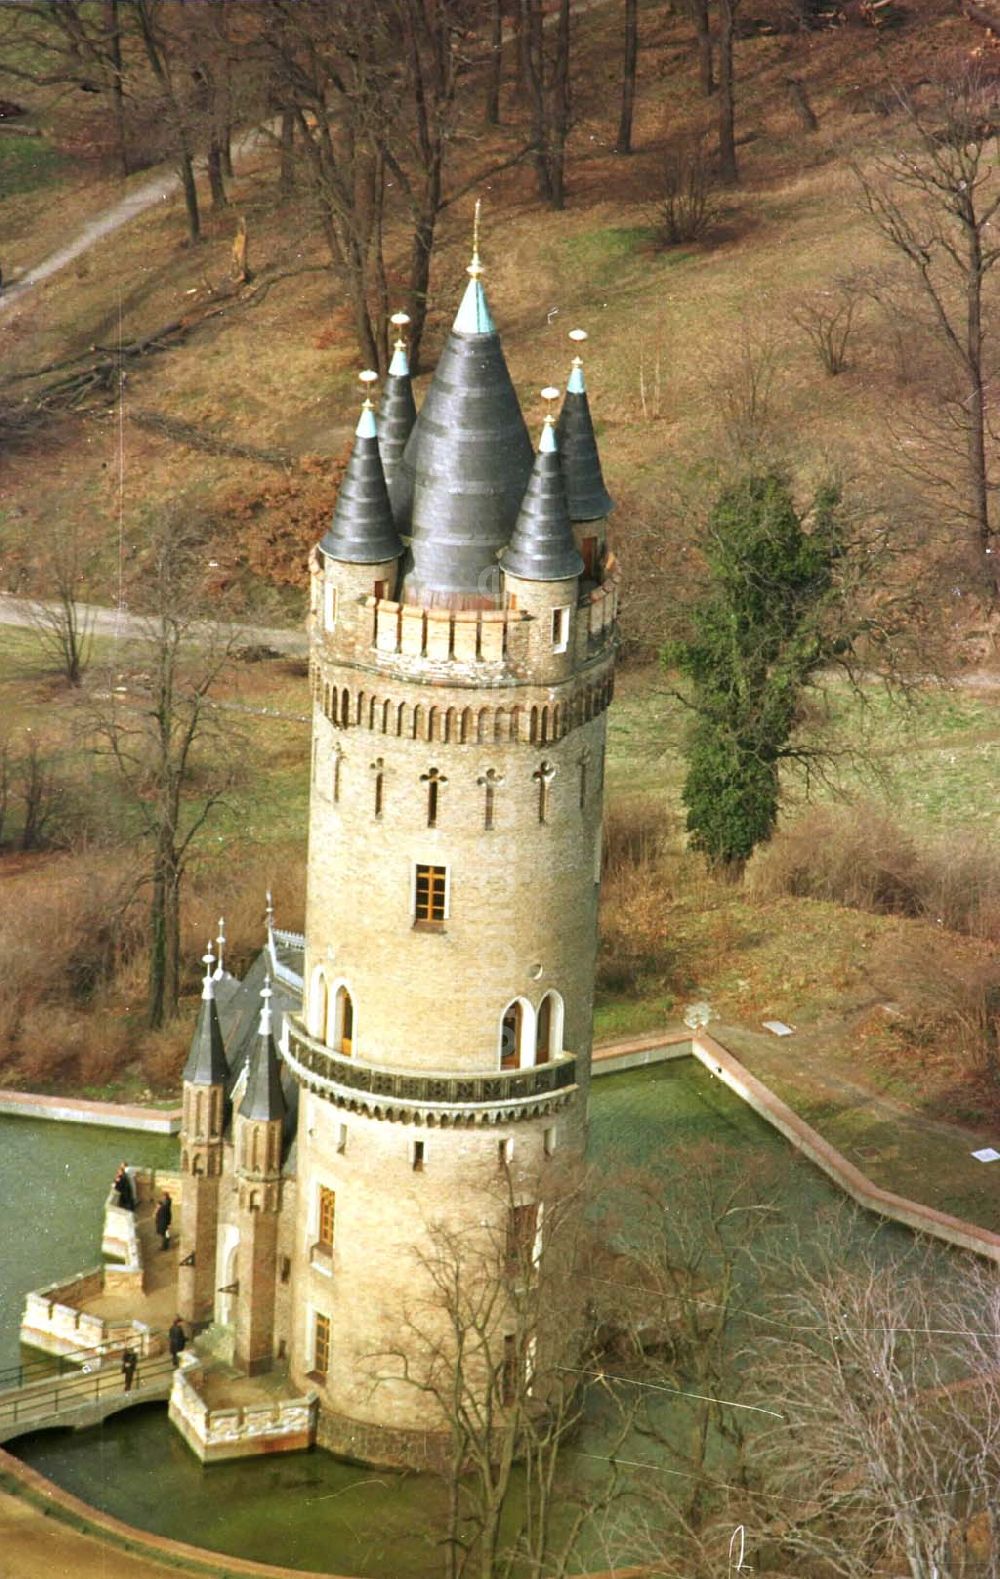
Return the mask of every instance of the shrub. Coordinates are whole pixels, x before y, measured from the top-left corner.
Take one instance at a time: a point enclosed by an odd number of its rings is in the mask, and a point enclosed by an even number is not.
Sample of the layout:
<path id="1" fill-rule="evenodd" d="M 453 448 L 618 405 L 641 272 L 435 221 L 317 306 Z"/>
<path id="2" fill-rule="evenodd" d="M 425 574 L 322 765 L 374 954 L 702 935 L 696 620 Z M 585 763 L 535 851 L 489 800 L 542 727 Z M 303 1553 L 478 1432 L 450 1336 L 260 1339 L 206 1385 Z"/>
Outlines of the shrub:
<path id="1" fill-rule="evenodd" d="M 902 829 L 882 808 L 864 803 L 848 808 L 816 807 L 792 824 L 782 827 L 768 844 L 757 851 L 747 871 L 748 888 L 758 899 L 787 895 L 827 900 L 872 913 L 927 917 L 948 930 L 991 941 L 1000 941 L 1000 853 L 978 834 L 953 834 L 922 842 Z"/>
<path id="2" fill-rule="evenodd" d="M 866 805 L 847 810 L 817 806 L 795 822 L 780 829 L 766 846 L 760 847 L 747 871 L 747 885 L 754 897 L 767 898 L 785 895 L 831 901 L 874 913 L 917 915 L 923 910 L 920 892 L 921 865 L 914 842 L 892 819 L 875 806 Z"/>
<path id="3" fill-rule="evenodd" d="M 713 182 L 703 137 L 678 139 L 666 152 L 661 173 L 660 192 L 653 208 L 653 238 L 661 248 L 665 248 L 703 240 L 718 221 L 719 209 L 713 191 Z"/>

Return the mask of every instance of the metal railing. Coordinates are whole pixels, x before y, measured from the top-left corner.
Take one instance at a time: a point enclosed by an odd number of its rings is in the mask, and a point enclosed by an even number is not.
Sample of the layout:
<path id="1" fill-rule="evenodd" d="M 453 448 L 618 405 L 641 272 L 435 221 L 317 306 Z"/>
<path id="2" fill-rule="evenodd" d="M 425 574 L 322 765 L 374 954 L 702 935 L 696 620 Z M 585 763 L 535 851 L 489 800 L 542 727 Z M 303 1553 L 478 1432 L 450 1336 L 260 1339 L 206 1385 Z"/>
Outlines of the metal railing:
<path id="1" fill-rule="evenodd" d="M 31 1382 L 0 1395 L 0 1440 L 8 1435 L 13 1427 L 38 1426 L 49 1420 L 71 1414 L 108 1399 L 136 1395 L 136 1403 L 152 1384 L 160 1387 L 172 1379 L 173 1367 L 170 1355 L 161 1355 L 153 1358 L 140 1360 L 130 1389 L 126 1392 L 124 1377 L 118 1362 L 100 1366 L 88 1372 L 78 1371 L 73 1376 L 63 1375 Z"/>

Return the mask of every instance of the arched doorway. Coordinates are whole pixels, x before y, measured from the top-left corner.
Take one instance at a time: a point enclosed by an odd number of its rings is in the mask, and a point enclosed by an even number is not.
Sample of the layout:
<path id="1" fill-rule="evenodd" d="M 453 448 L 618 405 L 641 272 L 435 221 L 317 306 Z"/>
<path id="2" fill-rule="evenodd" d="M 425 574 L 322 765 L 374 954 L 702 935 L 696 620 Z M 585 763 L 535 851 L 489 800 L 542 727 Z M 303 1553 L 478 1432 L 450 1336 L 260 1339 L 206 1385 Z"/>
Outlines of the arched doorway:
<path id="1" fill-rule="evenodd" d="M 527 1061 L 529 1007 L 520 999 L 515 999 L 508 1005 L 502 1017 L 500 1037 L 500 1068 L 504 1070 L 521 1068 Z"/>
<path id="2" fill-rule="evenodd" d="M 536 1025 L 535 1056 L 535 1064 L 542 1064 L 559 1055 L 562 1049 L 563 1009 L 562 1001 L 558 993 L 550 992 L 545 994 L 539 1006 Z"/>

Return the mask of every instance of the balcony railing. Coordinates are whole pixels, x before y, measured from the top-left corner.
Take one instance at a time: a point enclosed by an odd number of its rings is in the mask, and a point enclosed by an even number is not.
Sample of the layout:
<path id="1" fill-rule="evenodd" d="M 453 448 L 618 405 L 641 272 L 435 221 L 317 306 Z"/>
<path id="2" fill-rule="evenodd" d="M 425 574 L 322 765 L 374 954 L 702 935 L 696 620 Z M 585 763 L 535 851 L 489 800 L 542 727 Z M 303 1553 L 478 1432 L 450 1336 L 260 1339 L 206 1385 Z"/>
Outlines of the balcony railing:
<path id="1" fill-rule="evenodd" d="M 366 1064 L 358 1059 L 340 1054 L 308 1035 L 299 1019 L 290 1018 L 290 1049 L 286 1057 L 291 1069 L 308 1085 L 335 1088 L 349 1098 L 351 1094 L 376 1098 L 384 1105 L 454 1110 L 511 1108 L 536 1104 L 541 1099 L 567 1094 L 576 1085 L 576 1060 L 573 1054 L 565 1052 L 555 1059 L 532 1067 L 483 1073 L 413 1072 Z"/>

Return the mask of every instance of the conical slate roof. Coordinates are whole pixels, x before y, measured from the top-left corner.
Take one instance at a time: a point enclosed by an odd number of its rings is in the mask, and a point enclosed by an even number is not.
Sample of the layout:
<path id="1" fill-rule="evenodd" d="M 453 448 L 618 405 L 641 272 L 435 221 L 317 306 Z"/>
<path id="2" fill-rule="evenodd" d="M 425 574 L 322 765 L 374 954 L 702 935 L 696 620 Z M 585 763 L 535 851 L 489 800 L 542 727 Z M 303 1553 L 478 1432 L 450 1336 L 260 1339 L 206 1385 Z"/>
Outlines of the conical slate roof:
<path id="1" fill-rule="evenodd" d="M 395 519 L 408 519 L 408 511 L 404 510 L 402 515 L 396 516 L 397 505 L 393 490 L 393 483 L 408 439 L 416 421 L 416 411 L 407 352 L 402 342 L 397 342 L 385 382 L 379 408 L 378 429 L 378 444 Z"/>
<path id="2" fill-rule="evenodd" d="M 457 606 L 490 600 L 489 572 L 495 568 L 497 552 L 509 540 L 532 466 L 531 444 L 474 260 L 473 273 L 396 474 L 397 508 L 412 489 L 410 564 L 406 572 L 404 596 L 406 601 Z"/>
<path id="3" fill-rule="evenodd" d="M 575 545 L 567 503 L 566 491 L 554 427 L 550 419 L 545 423 L 531 475 L 509 545 L 501 555 L 500 564 L 505 572 L 528 580 L 555 581 L 576 577 L 584 571 L 584 563 Z"/>
<path id="4" fill-rule="evenodd" d="M 203 981 L 202 1003 L 193 1039 L 182 1077 L 184 1082 L 199 1085 L 226 1085 L 229 1072 L 215 997 L 215 984 L 209 963 L 213 958 L 210 950 L 204 959 L 209 969 Z"/>
<path id="5" fill-rule="evenodd" d="M 260 994 L 263 1000 L 258 1038 L 250 1057 L 246 1088 L 239 1110 L 240 1117 L 249 1120 L 268 1121 L 285 1118 L 286 1105 L 281 1085 L 280 1064 L 273 1036 L 270 1007 L 271 989 L 268 981 Z"/>
<path id="6" fill-rule="evenodd" d="M 614 509 L 614 503 L 605 487 L 580 359 L 575 357 L 557 425 L 557 434 L 566 486 L 570 518 L 577 522 L 596 520 L 607 516 Z"/>
<path id="7" fill-rule="evenodd" d="M 319 544 L 323 552 L 334 559 L 350 563 L 381 563 L 399 556 L 404 550 L 394 524 L 379 447 L 377 426 L 372 408 L 366 403 L 357 426 L 354 447 L 339 490 L 330 528 Z"/>

